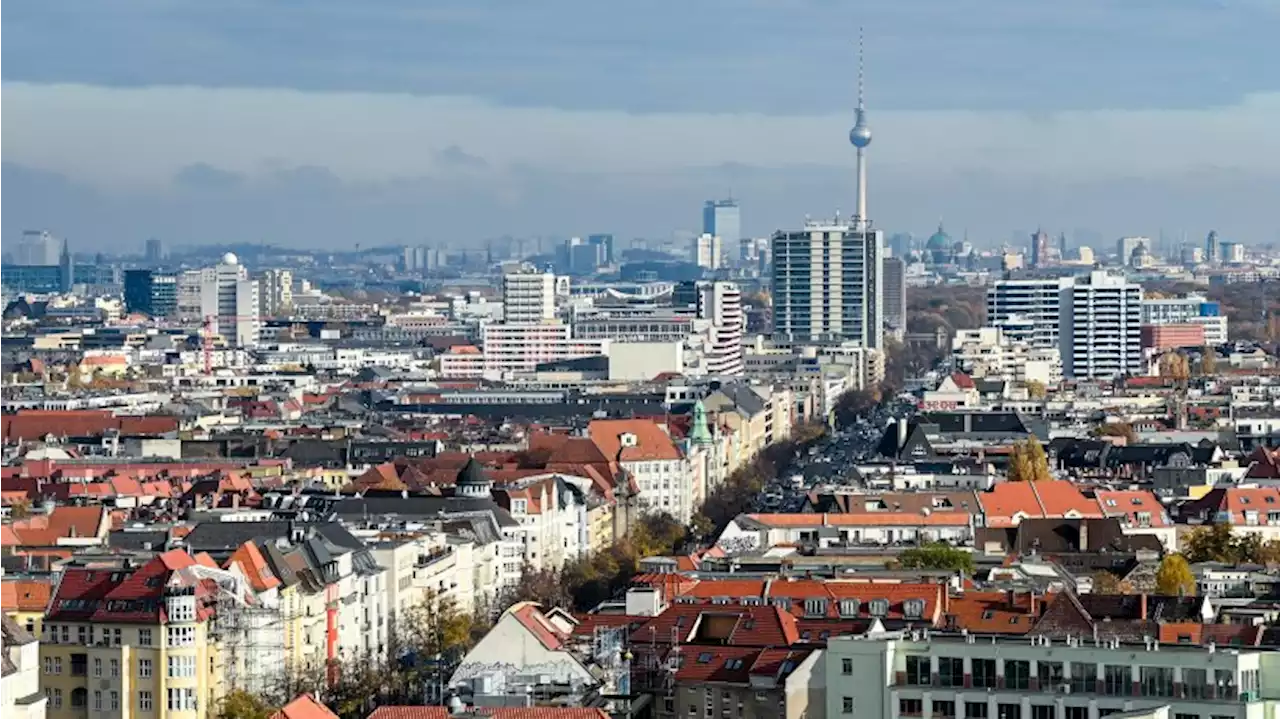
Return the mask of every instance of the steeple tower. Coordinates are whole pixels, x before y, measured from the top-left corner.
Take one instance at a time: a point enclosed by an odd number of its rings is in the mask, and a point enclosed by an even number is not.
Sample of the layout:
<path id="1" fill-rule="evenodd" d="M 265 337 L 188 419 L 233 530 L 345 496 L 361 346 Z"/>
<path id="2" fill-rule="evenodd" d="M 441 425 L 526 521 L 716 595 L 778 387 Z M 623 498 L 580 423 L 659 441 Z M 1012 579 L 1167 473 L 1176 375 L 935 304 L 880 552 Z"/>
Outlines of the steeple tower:
<path id="1" fill-rule="evenodd" d="M 871 142 L 872 136 L 866 120 L 865 100 L 864 46 L 862 29 L 859 27 L 858 50 L 858 99 L 854 127 L 850 130 L 849 137 L 851 143 L 856 149 L 857 186 L 854 219 L 854 230 L 865 231 L 868 226 L 866 189 L 867 179 L 865 149 Z"/>

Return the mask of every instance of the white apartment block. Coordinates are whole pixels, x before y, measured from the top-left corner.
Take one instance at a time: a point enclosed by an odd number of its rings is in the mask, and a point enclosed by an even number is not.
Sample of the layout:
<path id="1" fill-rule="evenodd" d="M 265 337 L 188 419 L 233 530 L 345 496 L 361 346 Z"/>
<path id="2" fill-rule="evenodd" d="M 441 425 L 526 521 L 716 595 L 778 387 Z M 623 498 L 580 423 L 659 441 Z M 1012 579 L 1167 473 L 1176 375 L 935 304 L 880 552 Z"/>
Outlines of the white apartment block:
<path id="1" fill-rule="evenodd" d="M 1076 378 L 1105 379 L 1141 374 L 1143 364 L 1140 335 L 1142 296 L 1142 285 L 1128 282 L 1125 278 L 1097 271 L 1063 290 L 1060 314 L 1060 342 L 1064 376 Z"/>
<path id="2" fill-rule="evenodd" d="M 711 282 L 698 289 L 698 317 L 711 321 L 710 340 L 707 356 L 707 374 L 715 376 L 734 376 L 743 374 L 743 338 L 747 322 L 742 307 L 740 288 L 734 283 L 726 282 Z"/>
<path id="3" fill-rule="evenodd" d="M 293 304 L 293 276 L 291 271 L 286 269 L 270 269 L 264 271 L 258 279 L 259 293 L 259 308 L 263 316 L 272 317 L 278 316 L 288 313 Z"/>
<path id="4" fill-rule="evenodd" d="M 958 329 L 952 339 L 952 355 L 957 367 L 976 379 L 1001 379 L 1022 383 L 1036 381 L 1051 387 L 1060 383 L 1062 378 L 1062 360 L 1057 348 L 1033 348 L 1027 340 L 1015 340 L 1006 335 L 1002 328 L 989 326 L 973 329 Z"/>
<path id="5" fill-rule="evenodd" d="M 869 349 L 882 349 L 884 330 L 883 255 L 883 233 L 878 230 L 859 231 L 845 224 L 809 222 L 802 230 L 776 232 L 772 239 L 774 339 L 789 344 L 816 344 L 853 342 Z"/>
<path id="6" fill-rule="evenodd" d="M 1065 642 L 1037 638 L 1014 639 L 882 632 L 861 637 L 831 638 L 826 649 L 827 719 L 921 717 L 929 719 L 1093 719 L 1115 714 L 1142 716 L 1141 711 L 1157 712 L 1168 719 L 1254 719 L 1272 715 L 1277 688 L 1262 684 L 1280 668 L 1280 653 L 1247 648 L 1220 649 L 1152 643 L 1125 644 L 1106 638 L 1082 637 Z"/>
<path id="7" fill-rule="evenodd" d="M 724 266 L 724 257 L 722 249 L 722 237 L 704 232 L 693 240 L 693 260 L 700 267 L 715 270 Z"/>
<path id="8" fill-rule="evenodd" d="M 524 271 L 505 275 L 503 287 L 503 312 L 504 322 L 508 324 L 533 324 L 553 321 L 556 317 L 556 276 L 548 272 Z"/>
<path id="9" fill-rule="evenodd" d="M 200 270 L 200 315 L 203 320 L 210 322 L 212 331 L 223 336 L 228 343 L 240 347 L 251 347 L 257 345 L 261 328 L 258 282 L 249 279 L 247 270 L 232 253 L 227 253 L 218 265 Z M 179 293 L 182 300 L 182 287 L 180 281 Z"/>
<path id="10" fill-rule="evenodd" d="M 1030 323 L 1031 331 L 1028 340 L 1032 347 L 1043 348 L 1057 348 L 1059 344 L 1060 311 L 1061 293 L 1073 284 L 1072 277 L 1053 279 L 1016 279 L 996 281 L 987 292 L 987 321 L 989 325 L 1006 327 L 1010 324 L 1021 324 Z"/>

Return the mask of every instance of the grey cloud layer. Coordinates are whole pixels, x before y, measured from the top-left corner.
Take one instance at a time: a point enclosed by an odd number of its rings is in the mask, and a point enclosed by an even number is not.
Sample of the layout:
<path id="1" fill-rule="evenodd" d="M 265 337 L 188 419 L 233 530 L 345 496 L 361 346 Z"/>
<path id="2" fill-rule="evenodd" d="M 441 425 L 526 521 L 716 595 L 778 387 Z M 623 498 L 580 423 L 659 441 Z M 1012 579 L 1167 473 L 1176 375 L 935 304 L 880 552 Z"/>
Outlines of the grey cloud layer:
<path id="1" fill-rule="evenodd" d="M 201 0 L 115 0 L 111 2 L 21 2 L 5 6 L 4 79 L 130 86 L 155 84 L 340 90 L 480 96 L 508 104 L 637 111 L 830 112 L 845 106 L 851 93 L 852 41 L 859 23 L 869 28 L 874 98 L 881 108 L 1054 110 L 1063 108 L 1186 107 L 1234 103 L 1248 93 L 1280 89 L 1275 37 L 1280 28 L 1280 4 L 1270 0 L 1074 0 L 1065 3 L 1016 0 L 713 0 L 630 3 L 583 0 L 385 1 L 310 0 L 299 3 L 252 0 L 212 3 Z"/>

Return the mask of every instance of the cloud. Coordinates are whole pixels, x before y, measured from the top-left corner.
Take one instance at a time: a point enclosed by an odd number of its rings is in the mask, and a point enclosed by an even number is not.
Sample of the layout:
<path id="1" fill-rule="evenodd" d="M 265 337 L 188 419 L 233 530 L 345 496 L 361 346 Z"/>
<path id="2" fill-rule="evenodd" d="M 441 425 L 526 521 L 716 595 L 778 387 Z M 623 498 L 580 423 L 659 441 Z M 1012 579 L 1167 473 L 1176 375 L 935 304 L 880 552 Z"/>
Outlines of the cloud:
<path id="1" fill-rule="evenodd" d="M 183 188 L 202 190 L 224 190 L 235 187 L 241 183 L 243 178 L 240 174 L 220 169 L 207 163 L 197 162 L 180 168 L 174 176 L 174 184 Z"/>
<path id="2" fill-rule="evenodd" d="M 452 168 L 475 170 L 487 169 L 490 165 L 484 158 L 468 153 L 457 145 L 451 145 L 435 153 L 435 160 L 442 166 Z"/>
<path id="3" fill-rule="evenodd" d="M 477 96 L 506 105 L 637 112 L 832 113 L 847 105 L 852 94 L 853 38 L 859 25 L 867 26 L 871 96 L 879 109 L 1037 110 L 1186 107 L 1236 103 L 1250 93 L 1280 89 L 1275 38 L 1280 21 L 1274 0 L 1123 2 L 1104 0 L 1035 3 L 1024 0 L 864 0 L 855 4 L 818 0 L 701 0 L 697 2 L 600 3 L 589 0 L 496 0 L 480 3 L 463 0 L 281 3 L 263 0 L 211 4 L 200 0 L 116 0 L 110 3 L 17 3 L 6 9 L 5 79 L 45 83 L 81 83 L 114 86 L 180 85 Z M 130 37 L 129 52 L 119 52 L 118 38 Z"/>

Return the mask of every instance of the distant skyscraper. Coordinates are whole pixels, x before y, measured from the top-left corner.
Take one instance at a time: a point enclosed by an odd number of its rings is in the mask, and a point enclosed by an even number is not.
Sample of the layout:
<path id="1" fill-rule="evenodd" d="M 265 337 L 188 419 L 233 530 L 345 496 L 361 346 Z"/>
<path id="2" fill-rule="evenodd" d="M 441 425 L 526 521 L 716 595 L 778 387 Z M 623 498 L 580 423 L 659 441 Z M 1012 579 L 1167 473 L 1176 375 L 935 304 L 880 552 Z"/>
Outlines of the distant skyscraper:
<path id="1" fill-rule="evenodd" d="M 14 253 L 15 264 L 22 265 L 56 266 L 60 264 L 63 243 L 46 231 L 32 230 L 25 230 Z"/>
<path id="2" fill-rule="evenodd" d="M 160 239 L 151 238 L 145 241 L 145 262 L 150 265 L 157 265 L 163 262 L 164 258 L 163 244 Z"/>
<path id="3" fill-rule="evenodd" d="M 1067 238 L 1065 232 L 1059 234 L 1058 240 L 1059 248 L 1059 259 L 1064 261 L 1068 258 L 1067 249 L 1068 251 Z"/>
<path id="4" fill-rule="evenodd" d="M 1210 231 L 1207 236 L 1205 242 L 1205 261 L 1209 263 L 1219 263 L 1222 259 L 1218 234 L 1214 231 Z"/>
<path id="5" fill-rule="evenodd" d="M 732 244 L 742 239 L 740 208 L 739 203 L 732 199 L 709 200 L 704 204 L 702 233 L 719 237 L 724 242 Z"/>
<path id="6" fill-rule="evenodd" d="M 614 236 L 611 234 L 594 234 L 587 237 L 588 244 L 596 246 L 600 248 L 599 254 L 601 262 L 606 265 L 612 265 L 616 262 Z"/>
<path id="7" fill-rule="evenodd" d="M 1038 268 L 1047 264 L 1050 244 L 1050 239 L 1048 234 L 1043 229 L 1039 229 L 1031 235 L 1031 267 Z"/>
<path id="8" fill-rule="evenodd" d="M 693 240 L 693 260 L 698 266 L 708 269 L 715 270 L 724 266 L 723 259 L 723 246 L 721 237 L 713 234 L 704 233 Z"/>

